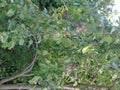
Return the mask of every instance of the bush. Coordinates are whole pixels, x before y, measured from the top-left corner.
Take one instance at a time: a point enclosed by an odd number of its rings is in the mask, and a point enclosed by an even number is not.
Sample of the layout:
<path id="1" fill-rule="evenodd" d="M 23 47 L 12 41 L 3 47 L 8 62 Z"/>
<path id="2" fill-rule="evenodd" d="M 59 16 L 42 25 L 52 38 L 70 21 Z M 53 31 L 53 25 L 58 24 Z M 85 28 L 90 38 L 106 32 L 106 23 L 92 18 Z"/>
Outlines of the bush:
<path id="1" fill-rule="evenodd" d="M 0 70 L 1 76 L 1 80 L 0 85 L 4 80 L 4 78 L 13 75 L 13 77 L 16 73 L 21 72 L 18 76 L 29 76 L 27 78 L 17 77 L 18 79 L 14 78 L 15 80 L 11 79 L 13 81 L 8 83 L 16 83 L 20 82 L 29 83 L 35 85 L 39 85 L 43 87 L 47 87 L 50 86 L 55 88 L 66 84 L 68 85 L 72 83 L 73 86 L 77 86 L 82 85 L 85 83 L 89 86 L 89 85 L 94 84 L 98 86 L 101 85 L 108 86 L 112 86 L 114 82 L 119 76 L 119 64 L 120 54 L 119 56 L 120 50 L 120 41 L 119 28 L 116 27 L 112 33 L 111 31 L 112 27 L 110 23 L 106 23 L 100 20 L 100 16 L 107 20 L 104 15 L 108 15 L 107 9 L 107 5 L 112 3 L 101 0 L 99 1 L 91 1 L 85 0 L 81 1 L 75 0 L 71 0 L 64 2 L 64 5 L 61 4 L 54 7 L 53 2 L 58 3 L 56 0 L 53 0 L 51 3 L 49 0 L 43 2 L 42 0 L 38 1 L 41 4 L 45 4 L 40 8 L 36 5 L 36 1 L 27 0 L 24 2 L 23 0 L 19 0 L 12 2 L 6 0 L 2 0 L 0 4 L 0 33 L 1 59 L 0 63 L 2 67 L 1 72 Z M 104 12 L 100 9 L 104 7 Z M 99 9 L 102 13 L 97 13 Z M 46 5 L 50 2 L 50 6 Z M 6 70 L 10 67 L 10 71 Z M 13 72 L 10 75 L 9 72 Z M 31 76 L 32 73 L 35 76 Z M 28 64 L 29 66 L 25 68 Z M 28 72 L 30 73 L 30 77 L 28 73 Z M 32 63 L 30 64 L 31 59 Z M 9 77 L 7 80 L 9 81 Z"/>

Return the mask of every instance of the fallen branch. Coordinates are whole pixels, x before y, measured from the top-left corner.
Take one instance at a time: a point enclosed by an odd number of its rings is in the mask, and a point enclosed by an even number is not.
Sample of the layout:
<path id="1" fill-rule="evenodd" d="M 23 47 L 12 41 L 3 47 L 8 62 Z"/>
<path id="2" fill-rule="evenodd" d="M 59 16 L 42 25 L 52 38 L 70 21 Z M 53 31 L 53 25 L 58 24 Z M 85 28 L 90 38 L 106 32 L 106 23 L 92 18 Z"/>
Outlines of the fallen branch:
<path id="1" fill-rule="evenodd" d="M 35 86 L 28 84 L 19 84 L 15 85 L 11 84 L 6 84 L 4 85 L 0 85 L 0 90 L 6 90 L 4 89 L 9 90 L 14 90 L 12 89 L 22 90 L 20 89 L 31 90 L 29 89 L 33 90 L 31 89 L 36 90 L 41 90 L 43 89 L 39 86 Z M 109 88 L 105 86 L 94 85 L 84 84 L 79 85 L 82 86 L 87 86 L 83 88 L 87 88 L 85 89 L 90 88 L 101 89 L 99 90 L 106 89 L 104 90 L 108 89 L 109 89 Z M 62 90 L 83 90 L 78 87 L 67 86 L 63 86 L 55 89 Z M 50 90 L 51 90 L 49 86 L 47 89 Z"/>
<path id="2" fill-rule="evenodd" d="M 33 85 L 26 84 L 22 85 L 24 84 L 11 85 L 13 84 L 10 84 L 6 85 L 0 85 L 0 90 L 15 90 L 13 89 L 17 90 L 15 89 L 20 90 L 22 89 L 29 90 L 33 88 L 33 90 L 41 90 L 41 87 L 37 86 L 38 87 L 31 86 Z"/>
<path id="3" fill-rule="evenodd" d="M 19 84 L 15 85 L 11 84 L 8 84 L 4 85 L 0 85 L 0 90 L 11 90 L 15 89 L 19 90 L 23 89 L 28 90 L 32 89 L 31 90 L 33 89 L 34 90 L 41 90 L 43 89 L 39 86 L 35 86 L 27 84 Z M 59 89 L 66 90 L 81 90 L 78 88 L 76 88 L 68 86 L 62 86 L 64 87 L 60 87 Z M 50 90 L 51 90 L 49 86 L 47 89 Z"/>
<path id="4" fill-rule="evenodd" d="M 83 84 L 81 83 L 77 86 L 79 87 L 73 87 L 69 85 L 67 85 L 60 87 L 59 87 L 55 89 L 62 90 L 60 89 L 65 90 L 84 90 L 79 88 L 83 86 L 85 86 L 83 87 L 87 89 L 88 88 L 92 88 L 102 90 L 103 89 L 107 90 L 111 90 L 114 86 L 116 81 L 119 80 L 120 78 L 119 78 L 114 81 L 114 85 L 110 86 L 97 85 L 89 84 Z M 18 85 L 10 84 L 2 84 L 4 85 L 0 85 L 0 90 L 11 90 L 15 89 L 22 90 L 20 89 L 31 90 L 29 89 L 33 90 L 31 89 L 36 90 L 41 90 L 43 89 L 39 86 L 36 86 L 28 84 L 16 84 Z M 47 89 L 50 90 L 51 90 L 49 86 Z"/>
<path id="5" fill-rule="evenodd" d="M 36 60 L 36 53 L 35 55 L 32 60 L 32 62 L 27 66 L 29 67 L 27 67 L 20 73 L 14 76 L 12 76 L 8 78 L 4 79 L 0 81 L 0 85 L 1 85 L 7 82 L 22 76 L 30 76 L 34 74 L 26 74 L 30 72 L 33 67 Z"/>
<path id="6" fill-rule="evenodd" d="M 80 88 L 88 89 L 89 90 L 89 88 L 95 89 L 96 90 L 100 89 L 100 90 L 104 89 L 102 90 L 106 89 L 104 90 L 108 90 L 113 87 L 109 86 L 100 85 L 90 84 L 85 84 L 81 83 L 79 84 L 78 85 L 76 89 L 73 88 L 75 87 L 71 87 L 72 85 L 73 84 L 69 85 L 64 85 L 66 86 L 62 87 L 62 89 L 69 90 L 80 90 Z"/>

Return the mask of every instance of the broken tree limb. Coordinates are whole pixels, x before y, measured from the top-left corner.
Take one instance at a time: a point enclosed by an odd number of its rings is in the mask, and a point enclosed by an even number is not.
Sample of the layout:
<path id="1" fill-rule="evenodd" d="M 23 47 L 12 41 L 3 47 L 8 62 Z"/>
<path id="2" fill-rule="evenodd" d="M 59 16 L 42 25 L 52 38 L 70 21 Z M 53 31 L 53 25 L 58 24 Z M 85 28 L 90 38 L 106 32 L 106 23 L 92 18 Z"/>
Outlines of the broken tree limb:
<path id="1" fill-rule="evenodd" d="M 28 90 L 32 89 L 35 90 L 41 90 L 41 87 L 38 86 L 36 87 L 33 86 L 28 84 L 19 84 L 15 85 L 11 84 L 4 84 L 6 85 L 2 84 L 4 85 L 0 85 L 0 90 L 12 90 L 16 89 L 19 90 L 23 89 Z"/>
<path id="2" fill-rule="evenodd" d="M 14 90 L 15 89 L 20 90 L 22 89 L 27 90 L 31 90 L 29 89 L 34 90 L 42 90 L 43 88 L 39 86 L 32 85 L 28 84 L 16 84 L 18 85 L 10 84 L 2 84 L 4 85 L 0 85 L 0 90 Z M 108 87 L 104 86 L 96 85 L 82 84 L 79 86 L 85 86 L 87 87 L 83 87 L 87 89 L 89 87 L 97 89 L 104 90 L 108 89 Z M 81 87 L 75 87 L 67 85 L 66 86 L 62 86 L 57 88 L 56 86 L 56 89 L 59 90 L 84 90 L 79 88 Z M 50 87 L 47 87 L 47 90 L 51 90 Z"/>
<path id="3" fill-rule="evenodd" d="M 29 90 L 31 89 L 32 90 L 40 90 L 44 89 L 39 86 L 36 86 L 28 84 L 19 84 L 15 85 L 11 84 L 4 84 L 6 85 L 2 84 L 4 85 L 0 85 L 0 90 L 15 90 L 13 89 L 22 90 L 20 89 Z M 64 86 L 59 88 L 61 90 L 61 89 L 64 90 L 81 90 L 78 88 L 68 86 Z M 47 89 L 47 90 L 51 90 L 49 86 Z"/>
<path id="4" fill-rule="evenodd" d="M 34 58 L 33 58 L 31 63 L 20 73 L 14 76 L 12 76 L 8 78 L 6 78 L 0 81 L 0 85 L 1 85 L 7 82 L 22 76 L 29 76 L 29 74 L 28 74 L 32 69 L 36 60 L 36 56 L 38 55 L 35 54 Z M 31 74 L 30 73 L 30 75 L 31 75 Z"/>

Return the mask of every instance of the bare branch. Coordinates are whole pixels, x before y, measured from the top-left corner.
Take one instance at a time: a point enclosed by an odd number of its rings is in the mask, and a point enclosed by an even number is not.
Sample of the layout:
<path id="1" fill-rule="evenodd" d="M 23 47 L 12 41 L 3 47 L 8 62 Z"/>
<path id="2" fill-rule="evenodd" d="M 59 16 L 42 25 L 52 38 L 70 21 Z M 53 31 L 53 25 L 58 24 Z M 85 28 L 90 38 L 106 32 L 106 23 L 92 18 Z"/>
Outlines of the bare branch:
<path id="1" fill-rule="evenodd" d="M 30 63 L 29 66 L 25 68 L 23 72 L 21 73 L 25 74 L 29 72 L 30 72 L 33 67 L 36 60 L 36 55 L 35 55 L 32 62 L 31 61 L 31 65 Z"/>
<path id="2" fill-rule="evenodd" d="M 15 90 L 13 89 L 21 90 L 22 89 L 29 90 L 33 88 L 33 90 L 42 90 L 41 87 L 37 86 L 37 87 L 32 86 L 34 85 L 22 84 L 18 84 L 16 85 L 10 84 L 6 85 L 0 85 L 0 90 Z"/>
<path id="3" fill-rule="evenodd" d="M 33 76 L 35 74 L 26 74 L 22 75 L 23 77 L 26 76 Z"/>
<path id="4" fill-rule="evenodd" d="M 29 63 L 29 66 L 25 68 L 22 72 L 14 76 L 12 76 L 8 78 L 4 79 L 0 81 L 0 85 L 2 85 L 2 84 L 17 78 L 22 76 L 26 76 L 24 75 L 31 71 L 33 67 L 36 60 L 36 55 L 37 57 L 36 53 L 31 63 L 30 65 Z"/>
<path id="5" fill-rule="evenodd" d="M 33 88 L 33 90 L 41 90 L 43 89 L 39 86 L 35 86 L 27 84 L 18 84 L 16 85 L 10 84 L 6 85 L 2 85 L 0 86 L 0 90 L 5 90 L 5 89 L 9 90 L 18 89 L 18 90 L 25 89 L 29 90 Z M 94 85 L 84 84 L 79 85 L 82 86 L 88 86 L 85 88 L 84 89 L 90 88 L 89 87 L 102 90 L 102 89 L 106 89 L 105 90 L 109 88 L 105 86 Z M 55 88 L 59 90 L 59 89 L 62 90 L 60 89 L 65 90 L 84 90 L 79 88 L 81 87 L 79 87 L 65 86 L 61 86 L 63 87 Z M 49 86 L 47 89 L 50 90 L 51 90 Z"/>
<path id="6" fill-rule="evenodd" d="M 33 88 L 33 90 L 41 90 L 43 89 L 39 86 L 35 86 L 27 84 L 18 84 L 16 85 L 10 84 L 6 85 L 2 85 L 0 86 L 0 90 L 5 90 L 5 89 L 9 90 L 18 89 L 18 90 L 25 89 L 29 90 Z M 65 89 L 66 90 L 79 90 L 81 89 L 77 88 L 67 86 L 63 86 L 63 87 L 58 88 L 63 90 Z M 49 90 L 50 90 L 50 87 L 46 88 Z"/>
<path id="7" fill-rule="evenodd" d="M 12 80 L 21 76 L 23 75 L 21 74 L 21 73 L 14 76 L 12 76 L 6 79 L 4 79 L 0 81 L 0 85 L 4 83 Z"/>

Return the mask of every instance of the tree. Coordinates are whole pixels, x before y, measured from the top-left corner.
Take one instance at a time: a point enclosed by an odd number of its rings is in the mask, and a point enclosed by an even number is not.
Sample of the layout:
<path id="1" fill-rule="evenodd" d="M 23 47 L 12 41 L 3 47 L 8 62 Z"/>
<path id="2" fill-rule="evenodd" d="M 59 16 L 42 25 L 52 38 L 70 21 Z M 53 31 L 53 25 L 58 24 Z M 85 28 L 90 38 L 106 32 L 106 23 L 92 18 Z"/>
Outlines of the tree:
<path id="1" fill-rule="evenodd" d="M 119 83 L 118 79 L 120 76 L 119 61 L 120 57 L 119 52 L 120 54 L 120 39 L 119 30 L 114 30 L 116 31 L 110 32 L 112 27 L 110 23 L 106 23 L 107 17 L 111 12 L 107 10 L 110 8 L 107 6 L 112 5 L 112 1 L 110 0 L 105 1 L 101 0 L 97 1 L 87 0 L 71 0 L 61 1 L 62 4 L 55 6 L 51 3 L 56 3 L 58 0 L 51 2 L 50 6 L 46 6 L 46 4 L 40 7 L 36 5 L 35 1 L 39 2 L 40 4 L 49 2 L 49 0 L 43 1 L 33 0 L 33 2 L 30 0 L 19 0 L 15 1 L 1 0 L 0 9 L 0 35 L 1 47 L 0 45 L 1 51 L 1 80 L 0 84 L 7 83 L 29 83 L 35 85 L 39 85 L 43 87 L 41 88 L 49 87 L 47 86 L 57 88 L 64 85 L 69 85 L 72 83 L 73 86 L 83 86 L 79 88 L 85 88 L 84 85 L 88 88 L 111 88 L 115 87 L 116 82 Z M 105 18 L 102 22 L 100 17 Z M 24 78 L 19 76 L 29 76 Z M 116 90 L 120 88 L 120 87 L 116 87 Z M 11 75 L 7 73 L 12 72 Z M 10 68 L 10 70 L 6 70 Z M 20 72 L 20 74 L 16 74 Z"/>

